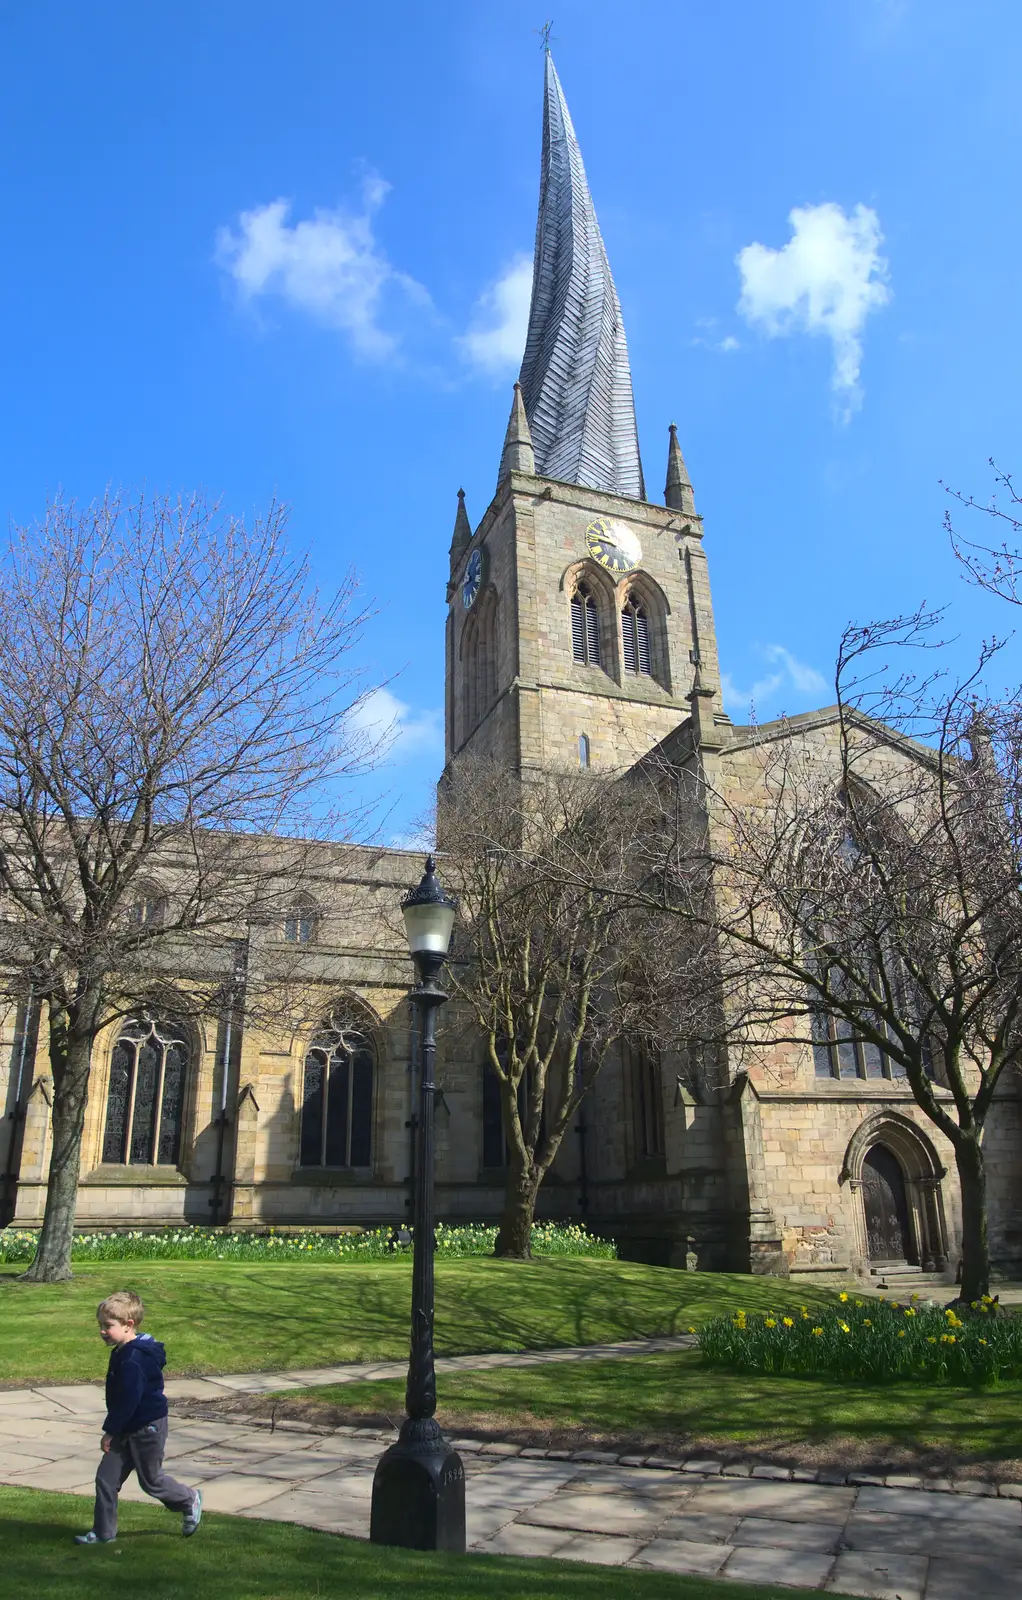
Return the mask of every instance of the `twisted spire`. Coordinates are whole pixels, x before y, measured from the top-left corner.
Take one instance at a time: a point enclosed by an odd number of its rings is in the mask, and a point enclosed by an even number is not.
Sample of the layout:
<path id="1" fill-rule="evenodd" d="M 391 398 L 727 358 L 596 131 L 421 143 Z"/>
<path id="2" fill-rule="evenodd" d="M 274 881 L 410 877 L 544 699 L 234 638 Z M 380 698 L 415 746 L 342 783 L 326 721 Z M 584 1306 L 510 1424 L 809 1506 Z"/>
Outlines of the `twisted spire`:
<path id="1" fill-rule="evenodd" d="M 539 474 L 635 498 L 645 499 L 627 347 L 618 298 L 595 213 L 576 136 L 549 50 L 546 62 L 541 185 L 529 327 L 520 381 Z"/>

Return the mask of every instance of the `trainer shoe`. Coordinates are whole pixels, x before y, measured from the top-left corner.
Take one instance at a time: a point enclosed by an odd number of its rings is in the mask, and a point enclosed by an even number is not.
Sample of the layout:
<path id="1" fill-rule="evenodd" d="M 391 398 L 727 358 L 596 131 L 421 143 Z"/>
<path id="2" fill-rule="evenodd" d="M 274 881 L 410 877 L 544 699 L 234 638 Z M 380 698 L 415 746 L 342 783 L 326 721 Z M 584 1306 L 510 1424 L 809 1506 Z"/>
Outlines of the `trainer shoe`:
<path id="1" fill-rule="evenodd" d="M 108 1538 L 103 1538 L 96 1533 L 95 1530 L 90 1530 L 86 1533 L 74 1536 L 74 1543 L 81 1545 L 93 1545 L 99 1543 L 114 1542 L 115 1536 Z"/>
<path id="2" fill-rule="evenodd" d="M 184 1514 L 182 1529 L 183 1536 L 187 1538 L 193 1535 L 197 1530 L 201 1521 L 202 1509 L 202 1498 L 200 1490 L 195 1490 L 193 1502 L 190 1510 Z"/>

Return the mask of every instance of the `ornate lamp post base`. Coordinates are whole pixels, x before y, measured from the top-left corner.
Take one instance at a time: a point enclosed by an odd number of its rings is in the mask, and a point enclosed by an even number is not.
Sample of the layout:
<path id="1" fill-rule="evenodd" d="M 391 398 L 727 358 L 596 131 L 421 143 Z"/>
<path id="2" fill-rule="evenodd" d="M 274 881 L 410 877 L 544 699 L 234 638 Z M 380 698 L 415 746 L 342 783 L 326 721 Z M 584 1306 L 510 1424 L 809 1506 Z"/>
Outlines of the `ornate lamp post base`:
<path id="1" fill-rule="evenodd" d="M 433 1418 L 406 1418 L 397 1441 L 386 1451 L 377 1464 L 372 1491 L 370 1540 L 376 1543 L 421 1550 L 438 1550 L 464 1553 L 466 1546 L 465 1513 L 465 1472 L 460 1457 L 450 1445 Z"/>

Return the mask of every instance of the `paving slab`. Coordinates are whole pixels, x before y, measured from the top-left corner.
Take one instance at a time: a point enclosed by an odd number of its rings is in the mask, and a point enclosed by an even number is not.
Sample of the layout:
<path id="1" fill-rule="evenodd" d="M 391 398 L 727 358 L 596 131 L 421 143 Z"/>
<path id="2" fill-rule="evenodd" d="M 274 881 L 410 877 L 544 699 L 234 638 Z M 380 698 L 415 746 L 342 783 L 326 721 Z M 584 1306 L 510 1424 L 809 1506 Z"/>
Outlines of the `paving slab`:
<path id="1" fill-rule="evenodd" d="M 836 1594 L 868 1597 L 872 1600 L 924 1600 L 929 1562 L 925 1557 L 906 1555 L 880 1551 L 849 1551 L 838 1555 L 827 1590 Z M 970 1600 L 984 1600 L 983 1596 L 973 1595 L 969 1591 Z M 965 1590 L 954 1600 L 967 1600 Z"/>
<path id="2" fill-rule="evenodd" d="M 888 1492 L 884 1491 L 867 1491 L 828 1486 L 778 1483 L 757 1479 L 722 1479 L 705 1482 L 695 1490 L 690 1505 L 691 1510 L 723 1512 L 732 1511 L 740 1516 L 760 1515 L 791 1521 L 817 1520 L 843 1523 L 852 1510 L 857 1494 Z"/>
<path id="3" fill-rule="evenodd" d="M 980 1541 L 984 1554 L 1012 1563 L 1022 1574 L 1022 1529 L 989 1527 L 978 1530 L 965 1521 L 928 1516 L 920 1517 L 856 1511 L 846 1524 L 843 1537 L 848 1548 L 881 1550 L 928 1555 L 972 1554 Z"/>
<path id="4" fill-rule="evenodd" d="M 990 1528 L 1022 1528 L 1022 1503 L 1005 1499 L 985 1499 L 884 1488 L 863 1488 L 858 1491 L 857 1510 L 922 1517 L 937 1517 L 944 1521 L 968 1522 L 978 1530 Z"/>
<path id="5" fill-rule="evenodd" d="M 531 1507 L 519 1520 L 533 1524 L 573 1529 L 581 1531 L 653 1537 L 664 1518 L 664 1510 L 647 1498 L 619 1492 L 610 1496 L 598 1493 L 578 1494 L 568 1491 L 554 1495 Z"/>
<path id="6" fill-rule="evenodd" d="M 512 1522 L 489 1538 L 475 1542 L 470 1548 L 481 1553 L 525 1557 L 541 1557 L 578 1560 L 601 1565 L 621 1565 L 631 1560 L 641 1548 L 641 1542 L 633 1538 L 574 1532 Z"/>
<path id="7" fill-rule="evenodd" d="M 842 1539 L 842 1530 L 839 1524 L 784 1521 L 758 1517 L 750 1517 L 741 1519 L 728 1541 L 739 1546 L 767 1546 L 835 1554 Z"/>
<path id="8" fill-rule="evenodd" d="M 716 1576 L 731 1553 L 731 1547 L 715 1543 L 709 1544 L 670 1539 L 654 1539 L 643 1547 L 629 1564 L 636 1567 L 647 1567 L 682 1574 Z"/>
<path id="9" fill-rule="evenodd" d="M 692 1543 L 732 1542 L 732 1537 L 738 1524 L 738 1518 L 733 1514 L 705 1512 L 683 1513 L 668 1515 L 666 1520 L 661 1522 L 657 1537 L 682 1539 Z"/>
<path id="10" fill-rule="evenodd" d="M 101 1418 L 106 1411 L 104 1390 L 101 1386 L 86 1385 L 70 1386 L 36 1387 L 33 1393 L 73 1414 L 92 1417 L 97 1415 Z"/>
<path id="11" fill-rule="evenodd" d="M 281 1493 L 281 1480 L 272 1478 L 262 1478 L 252 1475 L 241 1475 L 228 1472 L 208 1481 L 203 1488 L 203 1503 L 206 1510 L 235 1514 L 241 1514 L 261 1505 L 271 1499 L 279 1497 Z"/>
<path id="12" fill-rule="evenodd" d="M 587 1491 L 602 1492 L 624 1490 L 636 1495 L 665 1500 L 678 1504 L 685 1503 L 695 1491 L 695 1486 L 676 1473 L 651 1469 L 618 1467 L 600 1468 L 597 1474 L 586 1469 L 571 1480 L 573 1488 L 581 1492 Z"/>
<path id="13" fill-rule="evenodd" d="M 944 1557 L 930 1562 L 924 1600 L 1018 1600 L 1022 1584 L 1018 1568 L 1013 1569 L 986 1555 Z"/>
<path id="14" fill-rule="evenodd" d="M 730 1555 L 720 1574 L 730 1580 L 745 1582 L 782 1584 L 790 1587 L 818 1588 L 826 1581 L 834 1565 L 834 1557 L 830 1554 L 787 1549 L 746 1547 L 735 1549 Z"/>

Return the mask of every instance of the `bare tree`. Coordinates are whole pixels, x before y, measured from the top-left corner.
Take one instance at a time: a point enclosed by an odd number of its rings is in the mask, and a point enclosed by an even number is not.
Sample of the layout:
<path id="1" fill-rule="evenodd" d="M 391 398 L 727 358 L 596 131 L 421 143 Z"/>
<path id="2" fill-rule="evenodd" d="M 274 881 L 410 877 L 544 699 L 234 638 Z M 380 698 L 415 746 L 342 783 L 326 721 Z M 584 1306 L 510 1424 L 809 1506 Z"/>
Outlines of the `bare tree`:
<path id="1" fill-rule="evenodd" d="M 1018 704 L 978 704 L 974 684 L 940 699 L 934 683 L 872 670 L 875 657 L 923 642 L 937 619 L 924 615 L 847 631 L 837 668 L 838 740 L 828 758 L 795 728 L 760 747 L 760 775 L 736 792 L 699 774 L 662 768 L 650 776 L 659 821 L 646 828 L 642 875 L 633 891 L 641 903 L 689 926 L 683 963 L 660 978 L 682 1019 L 691 993 L 698 1002 L 682 1029 L 711 1043 L 716 1026 L 732 1057 L 768 1061 L 779 1045 L 859 1050 L 870 1070 L 900 1078 L 954 1150 L 963 1205 L 962 1300 L 973 1302 L 990 1287 L 983 1133 L 1000 1081 L 1022 1058 L 1022 759 Z"/>
<path id="2" fill-rule="evenodd" d="M 501 1256 L 527 1258 L 538 1193 L 580 1104 L 591 1087 L 613 1041 L 642 1024 L 647 1012 L 641 931 L 650 918 L 608 890 L 621 890 L 630 872 L 629 791 L 612 777 L 585 772 L 551 772 L 525 780 L 494 762 L 462 760 L 445 784 L 440 803 L 440 836 L 462 909 L 450 971 L 452 986 L 482 1043 L 487 1066 L 499 1082 L 504 1132 L 509 1150 L 505 1202 L 494 1253 Z"/>
<path id="3" fill-rule="evenodd" d="M 310 836 L 336 825 L 336 781 L 358 769 L 367 751 L 348 714 L 361 696 L 350 656 L 365 620 L 352 576 L 324 606 L 309 589 L 307 563 L 288 554 L 284 543 L 285 513 L 276 505 L 252 530 L 198 496 L 184 499 L 106 499 L 84 511 L 58 500 L 40 525 L 13 531 L 3 552 L 0 619 L 0 955 L 10 996 L 34 995 L 48 1010 L 53 1142 L 44 1220 L 29 1280 L 68 1278 L 80 1155 L 94 1040 L 107 1023 L 130 1008 L 217 1004 L 235 985 L 231 942 L 249 920 L 282 914 L 307 868 Z"/>
<path id="4" fill-rule="evenodd" d="M 989 543 L 982 539 L 968 539 L 957 529 L 950 509 L 945 514 L 945 525 L 956 557 L 965 567 L 973 583 L 1012 604 L 1022 605 L 1022 553 L 1018 547 L 1022 538 L 1022 496 L 1016 488 L 1011 473 L 999 469 L 992 457 L 988 463 L 994 472 L 995 490 L 990 500 L 984 503 L 971 496 L 944 486 L 951 497 L 970 512 L 978 512 L 988 519 L 991 531 L 1001 536 Z"/>

